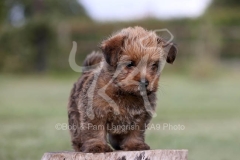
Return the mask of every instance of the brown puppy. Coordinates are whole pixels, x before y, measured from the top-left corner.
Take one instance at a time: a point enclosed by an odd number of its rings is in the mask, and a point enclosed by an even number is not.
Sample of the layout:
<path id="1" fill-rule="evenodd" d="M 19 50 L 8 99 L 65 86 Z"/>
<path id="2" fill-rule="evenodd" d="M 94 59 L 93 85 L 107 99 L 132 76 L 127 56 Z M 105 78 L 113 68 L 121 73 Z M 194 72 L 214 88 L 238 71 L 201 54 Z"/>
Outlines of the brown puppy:
<path id="1" fill-rule="evenodd" d="M 156 105 L 156 94 L 159 79 L 162 68 L 166 61 L 171 64 L 175 60 L 176 52 L 177 51 L 174 45 L 167 43 L 152 31 L 148 31 L 140 27 L 124 29 L 114 34 L 108 39 L 102 42 L 101 47 L 102 53 L 95 52 L 89 55 L 85 60 L 83 74 L 75 84 L 71 92 L 68 108 L 68 114 L 70 130 L 72 140 L 72 144 L 75 151 L 88 152 L 96 153 L 97 152 L 109 152 L 113 149 L 107 144 L 107 135 L 110 143 L 113 148 L 129 151 L 134 150 L 147 150 L 151 148 L 144 142 L 144 135 L 147 125 L 151 119 Z M 89 67 L 94 65 L 96 67 Z"/>

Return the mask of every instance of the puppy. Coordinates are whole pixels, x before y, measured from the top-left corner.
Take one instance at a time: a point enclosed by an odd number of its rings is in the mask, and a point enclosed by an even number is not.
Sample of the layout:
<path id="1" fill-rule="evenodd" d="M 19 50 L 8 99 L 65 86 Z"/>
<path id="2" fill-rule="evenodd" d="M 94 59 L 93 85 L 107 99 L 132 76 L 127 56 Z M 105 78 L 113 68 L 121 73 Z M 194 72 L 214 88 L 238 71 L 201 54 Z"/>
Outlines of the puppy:
<path id="1" fill-rule="evenodd" d="M 175 60 L 177 49 L 173 44 L 165 42 L 162 38 L 158 37 L 155 32 L 146 30 L 140 27 L 126 28 L 114 34 L 109 38 L 101 43 L 100 47 L 102 52 L 94 52 L 85 58 L 83 73 L 79 79 L 74 85 L 70 97 L 68 107 L 68 116 L 72 145 L 75 151 L 95 153 L 112 151 L 112 149 L 129 151 L 140 150 L 147 150 L 151 148 L 144 142 L 144 135 L 146 128 L 154 113 L 156 104 L 156 93 L 161 71 L 166 61 L 171 64 Z"/>

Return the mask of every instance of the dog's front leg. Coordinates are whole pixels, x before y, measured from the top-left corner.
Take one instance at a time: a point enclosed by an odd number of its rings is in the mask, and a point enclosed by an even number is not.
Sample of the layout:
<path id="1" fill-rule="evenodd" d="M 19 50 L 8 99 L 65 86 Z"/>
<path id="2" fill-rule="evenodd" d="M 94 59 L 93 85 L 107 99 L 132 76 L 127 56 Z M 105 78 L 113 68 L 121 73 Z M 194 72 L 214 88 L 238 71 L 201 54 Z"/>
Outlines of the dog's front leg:
<path id="1" fill-rule="evenodd" d="M 130 130 L 128 134 L 126 135 L 125 135 L 122 145 L 120 147 L 122 150 L 129 151 L 146 150 L 148 150 L 151 148 L 144 142 L 144 138 L 145 128 L 141 127 L 139 128 L 134 130 Z"/>
<path id="2" fill-rule="evenodd" d="M 82 133 L 81 137 L 83 144 L 81 148 L 81 152 L 92 153 L 111 152 L 112 150 L 110 146 L 108 144 L 106 138 L 106 125 L 102 119 L 99 119 L 95 118 L 94 120 L 90 120 L 84 123 L 82 126 L 84 126 L 82 129 Z"/>

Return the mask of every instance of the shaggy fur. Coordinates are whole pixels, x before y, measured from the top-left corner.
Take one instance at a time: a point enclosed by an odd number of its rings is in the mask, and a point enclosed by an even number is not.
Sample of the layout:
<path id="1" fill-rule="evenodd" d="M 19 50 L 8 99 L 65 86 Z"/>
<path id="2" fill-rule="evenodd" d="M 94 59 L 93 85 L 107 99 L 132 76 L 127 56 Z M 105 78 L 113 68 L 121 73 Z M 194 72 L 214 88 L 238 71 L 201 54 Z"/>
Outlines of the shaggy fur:
<path id="1" fill-rule="evenodd" d="M 151 148 L 144 142 L 144 135 L 147 125 L 151 119 L 152 115 L 150 111 L 154 111 L 156 104 L 156 93 L 162 65 L 166 61 L 171 64 L 175 60 L 176 52 L 175 46 L 167 43 L 153 32 L 138 27 L 124 29 L 114 34 L 100 45 L 102 52 L 94 52 L 85 58 L 84 67 L 99 64 L 92 68 L 83 70 L 83 73 L 79 79 L 74 85 L 70 96 L 68 108 L 68 114 L 72 145 L 75 151 L 98 153 L 96 152 L 109 152 L 113 150 L 108 144 L 108 140 L 113 148 L 117 150 L 124 150 L 128 151 L 137 150 L 147 150 Z M 168 47 L 169 51 L 164 50 Z"/>

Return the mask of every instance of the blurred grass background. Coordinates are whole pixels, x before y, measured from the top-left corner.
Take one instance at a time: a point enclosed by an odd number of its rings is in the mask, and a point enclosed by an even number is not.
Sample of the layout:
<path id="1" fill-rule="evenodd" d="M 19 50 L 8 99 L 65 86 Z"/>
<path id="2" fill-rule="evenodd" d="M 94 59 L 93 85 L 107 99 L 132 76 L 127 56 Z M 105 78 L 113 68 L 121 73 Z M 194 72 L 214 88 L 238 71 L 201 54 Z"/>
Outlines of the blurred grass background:
<path id="1" fill-rule="evenodd" d="M 240 75 L 233 72 L 228 72 L 222 73 L 216 77 L 201 79 L 192 76 L 169 74 L 164 71 L 160 84 L 157 114 L 152 123 L 156 126 L 159 124 L 168 123 L 172 125 L 185 125 L 185 130 L 171 130 L 162 128 L 159 130 L 149 129 L 146 134 L 146 142 L 150 145 L 152 149 L 189 149 L 189 159 L 200 160 L 204 159 L 219 160 L 234 160 L 239 158 L 240 136 L 239 137 L 240 128 L 240 115 L 240 106 L 239 92 L 240 84 Z M 67 123 L 67 114 L 66 107 L 70 89 L 77 76 L 70 76 L 72 77 L 47 75 L 41 76 L 37 75 L 33 76 L 21 76 L 5 75 L 0 77 L 0 95 L 1 99 L 0 104 L 0 115 L 1 119 L 0 124 L 1 128 L 0 133 L 0 159 L 4 159 L 8 160 L 15 159 L 40 159 L 44 152 L 53 151 L 71 150 L 70 141 L 68 130 L 59 130 L 55 129 L 55 125 L 59 123 L 63 124 Z"/>
<path id="2" fill-rule="evenodd" d="M 27 159 L 40 159 L 44 152 L 52 151 L 71 150 L 70 137 L 67 130 L 58 130 L 54 128 L 57 123 L 67 123 L 67 107 L 68 97 L 72 86 L 80 74 L 71 70 L 68 63 L 68 58 L 72 45 L 72 41 L 76 41 L 78 45 L 76 61 L 81 64 L 85 56 L 97 47 L 101 41 L 113 32 L 125 27 L 138 25 L 150 29 L 168 28 L 175 37 L 174 41 L 178 46 L 179 53 L 174 65 L 166 65 L 161 78 L 158 99 L 157 116 L 153 120 L 154 125 L 166 123 L 184 125 L 185 129 L 181 131 L 167 130 L 147 130 L 146 140 L 152 149 L 189 149 L 189 159 L 196 160 L 204 159 L 219 160 L 232 160 L 239 159 L 240 137 L 240 50 L 240 3 L 236 0 L 214 0 L 202 16 L 192 19 L 183 18 L 179 19 L 161 20 L 149 18 L 136 21 L 120 22 L 96 22 L 89 18 L 82 6 L 75 0 L 44 1 L 38 0 L 31 1 L 27 0 L 2 0 L 0 4 L 0 129 L 0 160 Z M 24 6 L 25 20 L 23 24 L 14 24 L 9 17 L 12 8 L 20 5 Z"/>

